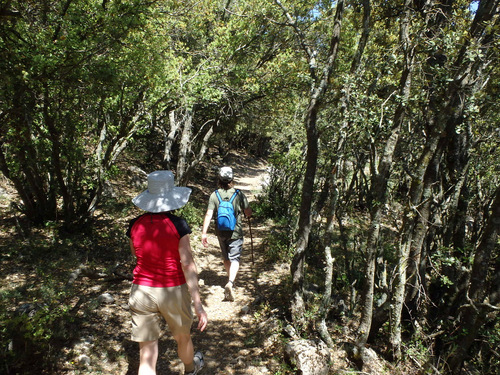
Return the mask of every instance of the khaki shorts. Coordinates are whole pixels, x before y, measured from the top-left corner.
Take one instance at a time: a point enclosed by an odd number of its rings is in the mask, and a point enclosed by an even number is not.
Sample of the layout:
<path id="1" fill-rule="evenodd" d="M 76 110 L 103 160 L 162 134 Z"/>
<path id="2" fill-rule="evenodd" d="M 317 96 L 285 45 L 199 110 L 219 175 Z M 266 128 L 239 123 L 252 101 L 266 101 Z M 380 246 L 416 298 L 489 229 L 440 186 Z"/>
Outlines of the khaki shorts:
<path id="1" fill-rule="evenodd" d="M 132 284 L 129 301 L 129 304 L 132 317 L 132 331 L 131 340 L 139 342 L 152 341 L 159 339 L 161 332 L 160 324 L 161 320 L 160 315 L 164 318 L 173 336 L 180 334 L 189 334 L 193 320 L 193 315 L 191 307 L 191 297 L 186 283 L 175 287 L 151 287 Z"/>

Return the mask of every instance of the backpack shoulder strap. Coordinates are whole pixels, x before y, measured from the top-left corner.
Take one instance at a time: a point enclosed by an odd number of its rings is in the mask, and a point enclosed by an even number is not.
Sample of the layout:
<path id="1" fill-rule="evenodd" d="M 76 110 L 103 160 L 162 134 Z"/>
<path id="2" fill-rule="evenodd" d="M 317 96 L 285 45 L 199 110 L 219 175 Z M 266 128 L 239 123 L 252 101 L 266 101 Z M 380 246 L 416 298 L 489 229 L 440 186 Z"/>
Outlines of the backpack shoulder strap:
<path id="1" fill-rule="evenodd" d="M 215 190 L 215 193 L 219 201 L 219 203 L 222 202 L 222 199 L 218 190 L 219 189 Z"/>
<path id="2" fill-rule="evenodd" d="M 236 190 L 233 194 L 229 202 L 232 203 L 233 203 L 233 202 L 240 190 L 238 189 L 236 189 Z"/>

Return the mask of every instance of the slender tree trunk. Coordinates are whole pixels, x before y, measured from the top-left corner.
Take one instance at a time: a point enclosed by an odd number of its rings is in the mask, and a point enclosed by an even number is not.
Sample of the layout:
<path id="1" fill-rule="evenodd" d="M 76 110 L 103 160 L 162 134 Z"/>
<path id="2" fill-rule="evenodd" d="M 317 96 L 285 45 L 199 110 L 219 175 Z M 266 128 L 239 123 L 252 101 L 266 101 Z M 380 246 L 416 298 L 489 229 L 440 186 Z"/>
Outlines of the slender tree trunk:
<path id="1" fill-rule="evenodd" d="M 404 302 L 406 298 L 407 268 L 411 261 L 409 256 L 414 247 L 422 245 L 428 226 L 428 222 L 430 215 L 430 204 L 432 193 L 432 186 L 436 178 L 435 170 L 440 158 L 441 153 L 441 149 L 437 149 L 440 139 L 431 134 L 422 154 L 417 163 L 418 167 L 416 173 L 413 178 L 408 205 L 403 216 L 404 217 L 400 242 L 396 255 L 397 259 L 393 289 L 392 307 L 390 317 L 391 325 L 391 335 L 390 339 L 394 357 L 400 360 L 401 356 L 401 320 Z"/>
<path id="2" fill-rule="evenodd" d="M 164 142 L 163 165 L 164 169 L 172 169 L 173 153 L 173 147 L 175 140 L 175 138 L 181 126 L 181 121 L 177 119 L 177 110 L 171 110 L 169 113 L 169 126 L 170 130 L 162 129 L 164 133 Z"/>
<path id="3" fill-rule="evenodd" d="M 63 174 L 65 173 L 67 166 L 62 162 L 61 157 L 65 151 L 61 144 L 61 136 L 56 129 L 55 120 L 50 114 L 51 97 L 49 97 L 49 89 L 44 83 L 43 109 L 42 110 L 45 123 L 49 131 L 49 137 L 52 147 L 51 152 L 52 150 L 51 158 L 52 164 L 50 173 L 57 182 L 58 188 L 62 198 L 63 217 L 64 221 L 68 223 L 72 221 L 75 213 L 74 197 L 69 190 L 66 182 L 67 180 Z"/>
<path id="4" fill-rule="evenodd" d="M 307 138 L 306 170 L 303 184 L 300 210 L 298 228 L 298 239 L 291 265 L 292 279 L 292 299 L 291 306 L 293 321 L 302 323 L 305 311 L 305 306 L 303 298 L 304 266 L 305 256 L 311 228 L 311 214 L 310 214 L 313 197 L 315 176 L 316 172 L 318 153 L 318 138 L 316 126 L 318 105 L 317 100 L 312 100 L 308 114 L 308 120 L 306 126 Z"/>
<path id="5" fill-rule="evenodd" d="M 375 284 L 376 259 L 377 249 L 380 231 L 381 220 L 386 199 L 387 185 L 391 171 L 395 149 L 399 140 L 400 122 L 398 126 L 392 129 L 392 133 L 386 142 L 384 152 L 379 163 L 378 171 L 372 175 L 372 183 L 370 191 L 373 200 L 373 204 L 370 212 L 371 218 L 371 222 L 364 255 L 365 261 L 365 281 L 362 289 L 361 302 L 361 315 L 360 324 L 358 328 L 356 344 L 362 350 L 366 344 L 370 331 L 373 312 L 373 307 Z"/>
<path id="6" fill-rule="evenodd" d="M 323 296 L 322 302 L 319 313 L 320 319 L 318 329 L 321 339 L 326 343 L 328 347 L 333 348 L 334 345 L 326 324 L 326 319 L 331 307 L 331 297 L 333 278 L 333 268 L 335 260 L 332 256 L 330 246 L 325 246 L 324 250 L 325 254 L 326 267 L 325 268 L 325 288 Z"/>
<path id="7" fill-rule="evenodd" d="M 85 203 L 82 202 L 77 204 L 78 210 L 77 215 L 79 219 L 75 225 L 82 225 L 92 216 L 101 197 L 105 182 L 106 174 L 114 164 L 116 160 L 126 147 L 130 138 L 135 134 L 144 115 L 143 103 L 146 91 L 143 87 L 138 89 L 137 95 L 132 106 L 125 111 L 118 121 L 119 132 L 117 136 L 108 137 L 108 124 L 103 120 L 100 135 L 96 149 L 95 154 L 97 162 L 95 188 L 88 191 L 88 196 Z M 81 198 L 77 196 L 76 199 Z"/>
<path id="8" fill-rule="evenodd" d="M 363 20 L 362 22 L 363 26 L 361 36 L 359 40 L 358 47 L 355 55 L 352 61 L 350 70 L 350 74 L 355 74 L 358 70 L 364 51 L 370 35 L 371 25 L 371 0 L 362 0 L 363 12 Z"/>
<path id="9" fill-rule="evenodd" d="M 293 19 L 287 12 L 279 0 L 274 1 L 282 8 L 290 24 L 296 32 L 301 44 L 310 60 L 310 71 L 314 84 L 308 106 L 305 123 L 307 138 L 306 168 L 302 191 L 298 229 L 298 238 L 291 266 L 292 282 L 292 297 L 291 304 L 292 318 L 295 323 L 301 323 L 304 318 L 305 307 L 303 297 L 304 265 L 306 252 L 312 223 L 310 214 L 313 197 L 318 155 L 318 142 L 317 119 L 324 95 L 328 88 L 329 80 L 337 54 L 340 37 L 341 24 L 344 8 L 344 1 L 337 1 L 337 5 L 329 53 L 320 79 L 316 75 L 316 66 L 314 62 L 315 52 L 310 51 L 301 32 L 298 28 Z"/>
<path id="10" fill-rule="evenodd" d="M 185 172 L 179 180 L 179 184 L 186 185 L 188 184 L 191 175 L 193 171 L 196 167 L 203 159 L 205 155 L 208 148 L 208 143 L 210 139 L 214 132 L 214 128 L 219 124 L 220 119 L 213 119 L 206 122 L 199 130 L 197 134 L 191 141 L 191 145 L 194 144 L 196 139 L 202 135 L 203 137 L 201 143 L 199 141 L 199 148 L 197 154 L 191 149 L 192 159 L 187 166 Z M 209 126 L 207 130 L 205 130 L 205 126 Z"/>
<path id="11" fill-rule="evenodd" d="M 406 280 L 406 270 L 408 259 L 409 250 L 411 242 L 408 242 L 399 247 L 400 252 L 397 256 L 397 262 L 395 272 L 394 289 L 393 287 L 390 332 L 390 340 L 395 358 L 401 359 L 401 315 L 404 298 L 404 288 Z M 404 16 L 401 24 L 400 39 L 403 49 L 405 62 L 405 67 L 403 73 L 405 80 L 401 82 L 402 96 L 404 102 L 408 101 L 414 65 L 413 64 L 414 57 L 413 50 L 413 46 L 411 46 L 409 36 L 409 28 L 411 13 L 410 6 L 412 2 L 405 2 Z"/>
<path id="12" fill-rule="evenodd" d="M 368 235 L 365 254 L 366 265 L 365 266 L 365 280 L 361 297 L 361 317 L 357 335 L 356 345 L 363 351 L 370 333 L 373 314 L 373 307 L 375 283 L 376 263 L 376 258 L 382 214 L 386 199 L 388 181 L 391 174 L 394 154 L 399 141 L 400 129 L 405 117 L 405 103 L 410 94 L 411 78 L 413 67 L 413 52 L 409 43 L 408 26 L 409 28 L 410 9 L 411 1 L 406 0 L 404 7 L 404 16 L 401 22 L 400 40 L 405 56 L 406 65 L 399 83 L 399 90 L 402 99 L 395 112 L 394 116 L 393 127 L 390 135 L 386 142 L 385 147 L 377 168 L 372 168 L 372 181 L 370 195 L 372 200 L 370 213 L 371 215 L 371 223 Z"/>
<path id="13" fill-rule="evenodd" d="M 460 330 L 451 352 L 448 359 L 449 372 L 452 374 L 458 374 L 467 356 L 468 350 L 476 338 L 480 327 L 486 318 L 486 314 L 493 310 L 497 316 L 500 309 L 491 304 L 498 303 L 498 290 L 495 290 L 490 294 L 497 300 L 489 301 L 484 298 L 488 295 L 487 283 L 490 267 L 490 261 L 497 245 L 500 231 L 500 187 L 497 187 L 491 207 L 492 211 L 487 221 L 483 235 L 476 249 L 466 303 L 462 308 Z"/>
<path id="14" fill-rule="evenodd" d="M 184 181 L 184 175 L 186 174 L 188 165 L 188 158 L 191 151 L 192 144 L 191 141 L 192 137 L 193 117 L 193 112 L 192 107 L 186 110 L 184 117 L 182 133 L 179 148 L 179 154 L 176 171 L 178 181 Z"/>
<path id="15" fill-rule="evenodd" d="M 326 215 L 327 220 L 323 244 L 325 251 L 325 290 L 320 311 L 320 321 L 318 327 L 319 334 L 323 340 L 329 347 L 333 347 L 333 342 L 327 328 L 326 321 L 328 313 L 331 307 L 331 296 L 333 280 L 333 265 L 335 260 L 332 257 L 330 248 L 332 241 L 334 220 L 337 212 L 337 204 L 339 193 L 337 182 L 338 172 L 341 167 L 341 163 L 343 150 L 346 140 L 346 131 L 349 127 L 349 120 L 350 90 L 351 79 L 347 79 L 344 87 L 343 94 L 340 100 L 341 104 L 341 116 L 343 120 L 338 143 L 336 147 L 335 157 L 328 169 L 328 178 L 326 194 L 330 193 L 330 199 Z M 363 28 L 356 53 L 351 64 L 350 76 L 354 76 L 359 68 L 362 56 L 370 34 L 371 18 L 371 5 L 370 0 L 363 0 Z M 342 233 L 341 213 L 339 214 L 339 226 Z M 342 239 L 346 237 L 341 235 Z"/>
<path id="16" fill-rule="evenodd" d="M 456 248 L 457 253 L 464 250 L 465 240 L 465 221 L 468 204 L 467 187 L 466 182 L 469 159 L 469 150 L 471 147 L 471 130 L 467 128 L 467 131 L 463 131 L 458 134 L 452 132 L 449 139 L 446 158 L 449 184 L 451 187 L 451 193 L 445 204 L 448 221 L 445 222 L 443 237 L 443 242 L 444 246 Z"/>

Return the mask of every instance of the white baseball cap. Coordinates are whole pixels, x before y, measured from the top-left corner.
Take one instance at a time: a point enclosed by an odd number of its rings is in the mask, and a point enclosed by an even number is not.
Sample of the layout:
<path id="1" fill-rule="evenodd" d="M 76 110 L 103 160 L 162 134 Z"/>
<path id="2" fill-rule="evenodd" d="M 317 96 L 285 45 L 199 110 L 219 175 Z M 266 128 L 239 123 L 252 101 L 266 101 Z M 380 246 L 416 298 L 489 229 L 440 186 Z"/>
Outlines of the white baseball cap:
<path id="1" fill-rule="evenodd" d="M 231 182 L 233 179 L 233 171 L 231 167 L 225 166 L 221 168 L 219 172 L 219 177 L 222 182 Z"/>

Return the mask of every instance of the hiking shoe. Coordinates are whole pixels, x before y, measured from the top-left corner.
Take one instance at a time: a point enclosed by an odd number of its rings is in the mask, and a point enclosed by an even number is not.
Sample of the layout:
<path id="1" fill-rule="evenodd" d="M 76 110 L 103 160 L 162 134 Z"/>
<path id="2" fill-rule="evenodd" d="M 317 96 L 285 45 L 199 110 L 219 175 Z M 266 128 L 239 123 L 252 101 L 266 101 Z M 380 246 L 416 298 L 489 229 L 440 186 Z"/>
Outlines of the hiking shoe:
<path id="1" fill-rule="evenodd" d="M 194 361 L 195 368 L 194 370 L 190 372 L 186 372 L 185 375 L 195 375 L 199 373 L 200 371 L 204 366 L 204 358 L 203 354 L 199 351 L 197 351 L 194 355 L 193 361 Z"/>
<path id="2" fill-rule="evenodd" d="M 234 299 L 232 287 L 232 282 L 228 282 L 225 286 L 224 291 L 225 300 L 230 301 L 234 301 Z"/>

